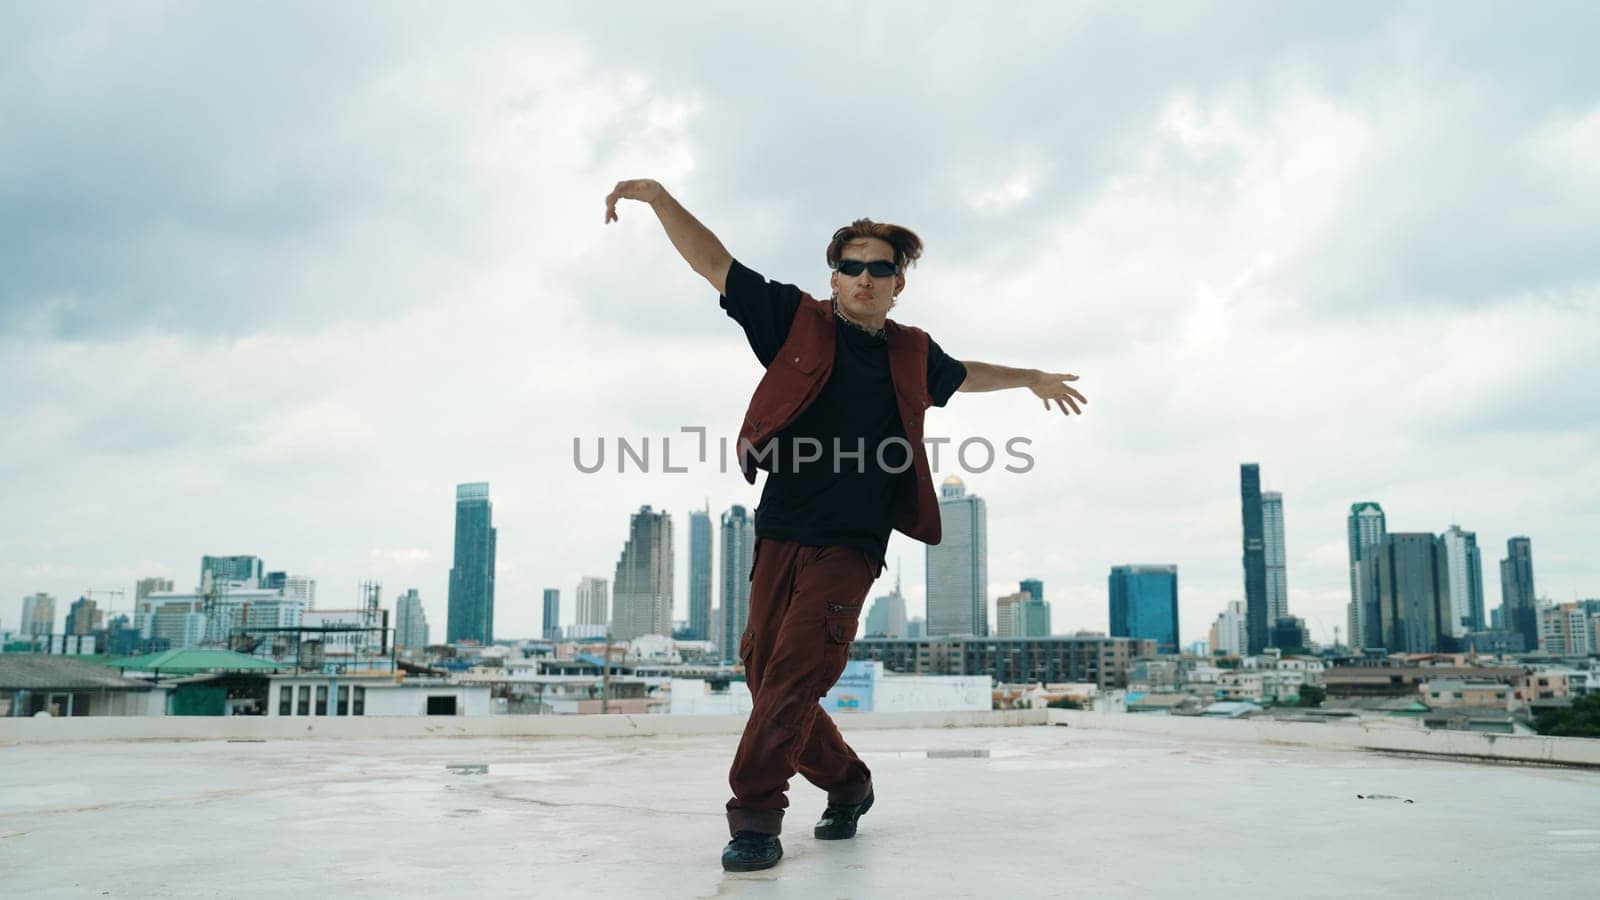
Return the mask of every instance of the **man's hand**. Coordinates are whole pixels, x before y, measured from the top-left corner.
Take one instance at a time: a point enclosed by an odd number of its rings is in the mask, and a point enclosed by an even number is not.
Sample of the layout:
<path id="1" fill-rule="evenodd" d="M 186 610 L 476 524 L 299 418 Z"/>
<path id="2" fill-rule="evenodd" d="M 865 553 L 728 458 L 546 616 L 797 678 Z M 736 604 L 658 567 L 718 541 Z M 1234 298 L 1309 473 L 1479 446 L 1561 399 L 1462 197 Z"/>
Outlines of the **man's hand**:
<path id="1" fill-rule="evenodd" d="M 1082 394 L 1064 382 L 1077 380 L 1078 376 L 1068 373 L 1048 373 L 1035 370 L 1031 382 L 1026 386 L 1043 400 L 1045 409 L 1049 410 L 1052 399 L 1064 414 L 1069 415 L 1075 413 L 1082 414 L 1079 403 L 1086 404 L 1087 400 Z"/>
<path id="2" fill-rule="evenodd" d="M 616 206 L 618 199 L 628 199 L 652 204 L 665 193 L 663 188 L 658 182 L 648 179 L 618 181 L 614 189 L 606 198 L 605 224 L 617 220 Z"/>
<path id="3" fill-rule="evenodd" d="M 618 200 L 627 199 L 648 203 L 660 221 L 671 243 L 695 272 L 707 280 L 720 294 L 726 294 L 726 281 L 733 261 L 732 257 L 716 236 L 692 215 L 658 182 L 650 179 L 620 181 L 606 198 L 605 224 L 617 220 L 616 207 Z"/>

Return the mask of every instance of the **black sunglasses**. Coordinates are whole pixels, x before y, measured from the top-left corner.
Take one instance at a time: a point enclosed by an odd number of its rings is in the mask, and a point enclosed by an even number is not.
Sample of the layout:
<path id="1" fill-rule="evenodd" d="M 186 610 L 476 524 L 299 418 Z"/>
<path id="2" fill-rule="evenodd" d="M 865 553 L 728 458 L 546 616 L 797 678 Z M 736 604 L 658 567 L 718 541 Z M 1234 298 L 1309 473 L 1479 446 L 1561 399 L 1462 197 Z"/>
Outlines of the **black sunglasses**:
<path id="1" fill-rule="evenodd" d="M 868 262 L 848 259 L 841 259 L 834 267 L 836 271 L 848 277 L 854 277 L 860 275 L 864 269 L 876 278 L 886 278 L 898 274 L 900 270 L 898 265 L 888 260 L 876 260 Z"/>

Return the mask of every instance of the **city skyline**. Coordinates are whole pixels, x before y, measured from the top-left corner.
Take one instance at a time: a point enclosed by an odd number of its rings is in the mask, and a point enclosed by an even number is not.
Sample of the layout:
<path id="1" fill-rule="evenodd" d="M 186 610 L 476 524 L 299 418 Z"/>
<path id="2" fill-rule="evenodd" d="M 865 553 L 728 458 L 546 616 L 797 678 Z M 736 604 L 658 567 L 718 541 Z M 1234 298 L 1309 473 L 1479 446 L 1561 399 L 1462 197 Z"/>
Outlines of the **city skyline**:
<path id="1" fill-rule="evenodd" d="M 267 554 L 226 557 L 214 557 L 201 554 L 200 581 L 204 582 L 209 567 L 216 561 L 219 566 L 252 566 L 251 573 L 261 572 L 260 583 L 265 586 L 275 576 L 280 583 L 273 586 L 288 589 L 292 596 L 296 590 L 307 593 L 307 609 L 313 608 L 310 599 L 315 594 L 316 579 L 314 575 L 297 575 L 285 576 L 282 571 L 266 571 Z M 1185 602 L 1183 608 L 1194 610 L 1181 618 L 1190 630 L 1180 635 L 1180 643 L 1184 645 L 1207 638 L 1210 628 L 1216 617 L 1227 605 L 1213 609 L 1196 609 L 1194 604 Z M 1498 613 L 1503 599 L 1496 596 L 1491 602 L 1482 582 L 1474 578 L 1466 596 L 1469 611 L 1473 602 L 1481 603 L 1483 630 L 1489 628 L 1489 611 Z M 996 621 L 999 600 L 1016 589 L 1015 584 L 1022 584 L 1025 591 L 1031 583 L 1038 583 L 1040 579 L 1021 579 L 1011 582 L 997 582 L 991 578 L 989 582 L 988 613 L 990 625 Z M 1103 618 L 1096 622 L 1092 616 L 1083 616 L 1063 625 L 1055 614 L 1051 633 L 1069 634 L 1082 630 L 1109 632 L 1110 622 Z M 1476 557 L 1476 531 L 1465 530 L 1456 522 L 1433 533 L 1446 548 L 1454 546 L 1453 540 L 1470 547 Z M 134 626 L 138 626 L 138 609 L 135 601 L 100 603 L 97 612 L 105 621 L 118 614 L 127 614 Z M 68 592 L 70 599 L 60 595 L 52 595 L 56 631 L 60 633 L 65 627 L 65 620 L 75 600 L 82 595 L 82 591 Z M 1369 502 L 1352 503 L 1350 518 L 1346 523 L 1347 530 L 1354 528 L 1353 520 L 1359 510 L 1371 510 L 1377 521 L 1376 534 L 1382 534 L 1384 515 L 1380 504 Z M 175 579 L 152 575 L 139 579 L 135 592 L 125 592 L 123 596 L 135 596 L 147 586 L 153 590 L 171 590 Z M 506 639 L 525 639 L 542 637 L 542 612 L 544 604 L 530 604 L 535 610 L 533 626 L 529 631 L 505 634 Z M 1314 640 L 1327 645 L 1330 641 L 1333 628 L 1308 620 L 1307 624 Z M 1552 596 L 1539 590 L 1536 598 L 1558 604 L 1595 599 L 1587 594 L 1568 597 Z M 562 601 L 557 600 L 557 610 L 565 609 L 562 621 L 577 622 L 577 595 L 573 595 L 575 599 L 562 606 Z M 671 622 L 689 624 L 688 612 L 683 601 L 675 602 L 671 617 Z M 22 631 L 20 624 L 4 614 L 7 605 L 0 602 L 0 629 Z M 909 618 L 926 618 L 926 604 L 917 605 L 907 602 Z M 712 602 L 719 612 L 723 594 L 723 587 L 719 576 L 712 592 Z M 1508 547 L 1522 547 L 1525 554 L 1527 542 L 1527 535 L 1516 535 L 1507 540 Z M 1340 620 L 1334 624 L 1340 628 L 1341 641 L 1348 642 L 1350 634 L 1346 621 Z M 1461 588 L 1452 588 L 1445 601 L 1457 609 L 1462 601 L 1454 598 Z M 360 584 L 353 586 L 344 604 L 355 606 Z M 1357 589 L 1358 581 L 1352 568 L 1346 595 Z M 96 596 L 117 592 L 116 588 L 102 588 L 91 591 Z M 1197 627 L 1195 621 L 1188 617 L 1196 614 L 1203 616 L 1204 627 Z M 17 601 L 18 607 L 24 606 L 28 598 L 38 593 L 51 594 L 47 592 L 33 592 Z M 1537 621 L 1530 616 L 1527 621 L 1530 628 L 1537 629 Z M 1452 570 L 1465 563 L 1451 561 Z M 245 578 L 234 582 L 241 586 L 249 581 Z M 1348 618 L 1350 611 L 1347 599 L 1344 612 Z M 670 511 L 662 510 L 658 514 L 673 516 Z M 178 566 L 172 569 L 181 573 L 184 567 Z M 674 548 L 674 556 L 685 548 Z M 683 515 L 692 516 L 695 510 L 691 510 Z M 1347 536 L 1354 541 L 1354 530 Z M 608 597 L 606 613 L 611 611 Z M 604 585 L 608 579 L 600 578 L 599 582 Z M 335 606 L 341 605 L 339 600 L 333 600 Z M 1103 588 L 1100 604 L 1104 605 Z M 473 484 L 474 489 L 486 486 Z M 438 614 L 424 612 L 431 617 Z M 425 605 L 425 601 L 419 601 L 419 606 Z M 1262 492 L 1264 496 L 1275 492 Z M 1243 602 L 1242 595 L 1237 602 Z M 720 551 L 717 559 L 721 562 Z M 398 614 L 398 601 L 395 610 Z"/>

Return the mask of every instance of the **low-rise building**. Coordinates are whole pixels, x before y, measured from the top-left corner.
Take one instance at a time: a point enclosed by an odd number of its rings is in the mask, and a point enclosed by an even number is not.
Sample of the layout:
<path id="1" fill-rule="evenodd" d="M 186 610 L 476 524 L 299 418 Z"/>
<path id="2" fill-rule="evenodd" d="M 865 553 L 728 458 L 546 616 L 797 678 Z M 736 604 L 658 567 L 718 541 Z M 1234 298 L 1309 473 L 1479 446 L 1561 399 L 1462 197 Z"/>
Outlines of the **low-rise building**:
<path id="1" fill-rule="evenodd" d="M 163 715 L 166 704 L 166 690 L 146 682 L 125 678 L 102 665 L 59 655 L 9 653 L 0 655 L 0 717 L 45 715 L 54 716 L 114 716 Z"/>
<path id="2" fill-rule="evenodd" d="M 907 674 L 936 675 L 986 675 L 997 681 L 1018 683 L 1093 682 L 1101 688 L 1127 688 L 1134 658 L 1156 655 L 1156 641 L 1146 639 L 1112 638 L 1099 634 L 1031 638 L 1006 638 L 954 636 L 913 639 L 859 638 L 851 646 L 851 659 L 883 661 L 886 670 Z"/>
<path id="3" fill-rule="evenodd" d="M 379 716 L 485 716 L 494 714 L 487 685 L 457 683 L 441 678 L 408 678 L 403 680 L 357 675 L 302 674 L 271 677 L 266 715 L 282 717 Z"/>
<path id="4" fill-rule="evenodd" d="M 1454 679 L 1439 679 L 1426 682 L 1418 689 L 1424 703 L 1432 709 L 1464 708 L 1510 710 L 1513 703 L 1513 687 L 1502 682 L 1486 681 L 1469 681 Z"/>

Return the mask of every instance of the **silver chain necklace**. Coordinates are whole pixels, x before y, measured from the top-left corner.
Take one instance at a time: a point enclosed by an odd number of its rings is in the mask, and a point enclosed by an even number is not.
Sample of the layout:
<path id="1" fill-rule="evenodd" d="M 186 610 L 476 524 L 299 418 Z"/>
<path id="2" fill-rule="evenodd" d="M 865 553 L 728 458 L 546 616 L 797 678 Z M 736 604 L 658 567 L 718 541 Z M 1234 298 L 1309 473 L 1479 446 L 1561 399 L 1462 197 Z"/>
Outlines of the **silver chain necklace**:
<path id="1" fill-rule="evenodd" d="M 836 295 L 832 299 L 833 306 L 836 316 L 842 321 L 853 328 L 869 336 L 880 339 L 884 339 L 886 335 L 886 328 L 881 327 L 876 329 L 870 328 L 855 321 L 844 315 Z"/>

